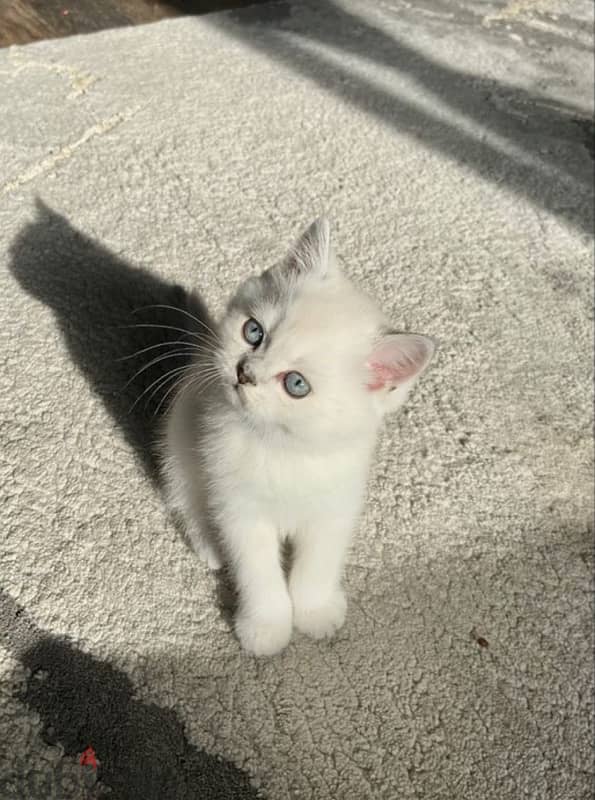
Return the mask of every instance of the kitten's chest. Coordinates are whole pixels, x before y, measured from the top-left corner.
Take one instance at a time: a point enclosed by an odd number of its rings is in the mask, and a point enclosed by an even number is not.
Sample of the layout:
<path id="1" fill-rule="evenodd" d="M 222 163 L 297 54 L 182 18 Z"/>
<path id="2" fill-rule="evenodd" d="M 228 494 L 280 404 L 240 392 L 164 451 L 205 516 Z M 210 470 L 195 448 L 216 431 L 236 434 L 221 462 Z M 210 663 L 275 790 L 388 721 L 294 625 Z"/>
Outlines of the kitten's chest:
<path id="1" fill-rule="evenodd" d="M 362 457 L 348 453 L 337 454 L 296 452 L 289 447 L 272 447 L 263 442 L 253 439 L 237 440 L 219 463 L 221 481 L 228 491 L 248 505 L 258 507 L 274 518 L 281 527 L 290 528 L 311 517 L 333 512 L 333 508 L 352 501 L 355 496 L 360 496 L 364 488 L 367 463 L 362 463 Z"/>
<path id="2" fill-rule="evenodd" d="M 249 461 L 243 461 L 240 467 L 243 483 L 265 502 L 272 504 L 278 503 L 285 507 L 298 507 L 306 501 L 317 502 L 317 497 L 324 495 L 331 482 L 331 473 L 336 478 L 336 466 L 331 459 L 295 453 L 288 450 L 273 449 L 257 443 L 246 451 L 249 455 Z"/>

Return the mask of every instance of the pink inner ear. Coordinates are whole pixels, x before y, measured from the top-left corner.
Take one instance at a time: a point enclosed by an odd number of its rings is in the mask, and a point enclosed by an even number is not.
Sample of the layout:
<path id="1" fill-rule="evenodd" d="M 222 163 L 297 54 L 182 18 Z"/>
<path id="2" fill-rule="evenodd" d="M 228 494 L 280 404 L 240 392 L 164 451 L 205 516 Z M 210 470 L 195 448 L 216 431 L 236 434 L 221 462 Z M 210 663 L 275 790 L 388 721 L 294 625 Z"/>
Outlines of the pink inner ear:
<path id="1" fill-rule="evenodd" d="M 394 370 L 388 365 L 381 363 L 372 362 L 368 365 L 372 375 L 372 381 L 367 384 L 367 388 L 372 391 L 383 388 L 387 385 L 396 385 L 397 381 L 397 377 Z"/>
<path id="2" fill-rule="evenodd" d="M 400 384 L 412 379 L 425 368 L 431 357 L 434 348 L 430 340 L 424 337 L 412 334 L 394 334 L 385 337 L 374 349 L 368 362 L 368 368 L 371 373 L 371 379 L 367 384 L 367 388 L 372 391 L 378 390 L 386 387 L 394 388 Z"/>

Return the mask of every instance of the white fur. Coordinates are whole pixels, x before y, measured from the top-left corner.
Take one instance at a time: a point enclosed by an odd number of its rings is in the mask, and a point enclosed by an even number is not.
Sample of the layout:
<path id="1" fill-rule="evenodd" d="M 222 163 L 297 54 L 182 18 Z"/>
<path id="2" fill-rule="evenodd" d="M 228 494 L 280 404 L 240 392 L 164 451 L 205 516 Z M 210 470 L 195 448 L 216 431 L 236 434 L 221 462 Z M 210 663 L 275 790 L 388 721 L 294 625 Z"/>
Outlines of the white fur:
<path id="1" fill-rule="evenodd" d="M 250 279 L 232 300 L 218 330 L 220 343 L 216 351 L 217 382 L 202 394 L 175 402 L 168 421 L 165 467 L 170 503 L 182 516 L 196 551 L 216 568 L 223 559 L 230 564 L 240 595 L 235 630 L 244 648 L 257 655 L 272 655 L 288 644 L 293 626 L 316 638 L 332 635 L 344 623 L 346 602 L 341 583 L 344 560 L 363 501 L 370 460 L 383 414 L 402 405 L 414 380 L 432 358 L 433 346 L 425 337 L 389 334 L 390 326 L 376 306 L 339 271 L 330 250 L 328 224 L 319 220 L 304 234 L 284 264 L 259 279 Z M 303 373 L 313 389 L 307 397 L 296 399 L 287 395 L 279 375 L 293 369 Z M 248 317 L 256 318 L 268 333 L 262 345 L 253 351 L 242 338 L 242 325 Z M 287 536 L 293 542 L 294 556 L 287 582 L 280 563 L 280 541 Z M 236 366 L 246 356 L 256 384 L 237 385 Z M 266 288 L 272 277 L 279 296 Z"/>

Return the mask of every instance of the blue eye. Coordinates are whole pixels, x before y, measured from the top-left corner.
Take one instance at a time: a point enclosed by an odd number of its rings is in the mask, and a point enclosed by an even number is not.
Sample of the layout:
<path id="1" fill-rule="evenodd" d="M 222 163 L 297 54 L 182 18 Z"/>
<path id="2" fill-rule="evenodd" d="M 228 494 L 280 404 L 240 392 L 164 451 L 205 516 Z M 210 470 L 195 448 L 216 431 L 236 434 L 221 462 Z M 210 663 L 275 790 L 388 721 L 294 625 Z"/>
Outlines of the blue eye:
<path id="1" fill-rule="evenodd" d="M 286 374 L 283 379 L 284 388 L 291 397 L 298 398 L 304 397 L 310 393 L 311 389 L 310 385 L 306 380 L 299 372 L 291 371 Z"/>
<path id="2" fill-rule="evenodd" d="M 253 318 L 249 318 L 244 324 L 242 330 L 243 337 L 247 343 L 256 348 L 261 343 L 264 336 L 264 331 L 261 325 Z"/>

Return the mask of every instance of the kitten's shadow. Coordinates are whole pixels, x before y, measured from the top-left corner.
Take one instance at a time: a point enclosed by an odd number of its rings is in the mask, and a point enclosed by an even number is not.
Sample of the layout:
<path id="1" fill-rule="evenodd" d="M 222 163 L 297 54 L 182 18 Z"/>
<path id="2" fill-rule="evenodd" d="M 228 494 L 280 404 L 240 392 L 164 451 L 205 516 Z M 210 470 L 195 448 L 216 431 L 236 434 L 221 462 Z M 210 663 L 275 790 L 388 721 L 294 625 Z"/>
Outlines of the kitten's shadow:
<path id="1" fill-rule="evenodd" d="M 190 365 L 190 342 L 202 347 L 210 345 L 208 329 L 214 326 L 200 295 L 166 282 L 142 268 L 131 265 L 73 227 L 68 220 L 37 200 L 37 217 L 24 227 L 12 244 L 10 270 L 25 291 L 51 308 L 72 359 L 123 432 L 155 487 L 161 489 L 157 448 L 160 422 L 175 392 L 166 395 L 182 372 L 167 373 Z M 220 604 L 225 617 L 229 617 L 233 604 L 234 591 L 228 578 L 220 571 Z"/>
<path id="2" fill-rule="evenodd" d="M 206 307 L 198 295 L 188 293 L 180 286 L 169 284 L 144 269 L 129 264 L 74 228 L 66 219 L 37 199 L 37 218 L 24 227 L 11 246 L 11 271 L 23 289 L 53 310 L 60 331 L 74 362 L 86 378 L 93 392 L 99 396 L 133 448 L 151 480 L 159 486 L 157 453 L 155 446 L 161 418 L 168 403 L 159 404 L 180 372 L 165 380 L 168 371 L 190 364 L 190 343 L 201 344 L 207 335 L 204 325 L 212 326 Z M 195 324 L 185 312 L 192 313 L 198 320 Z"/>

